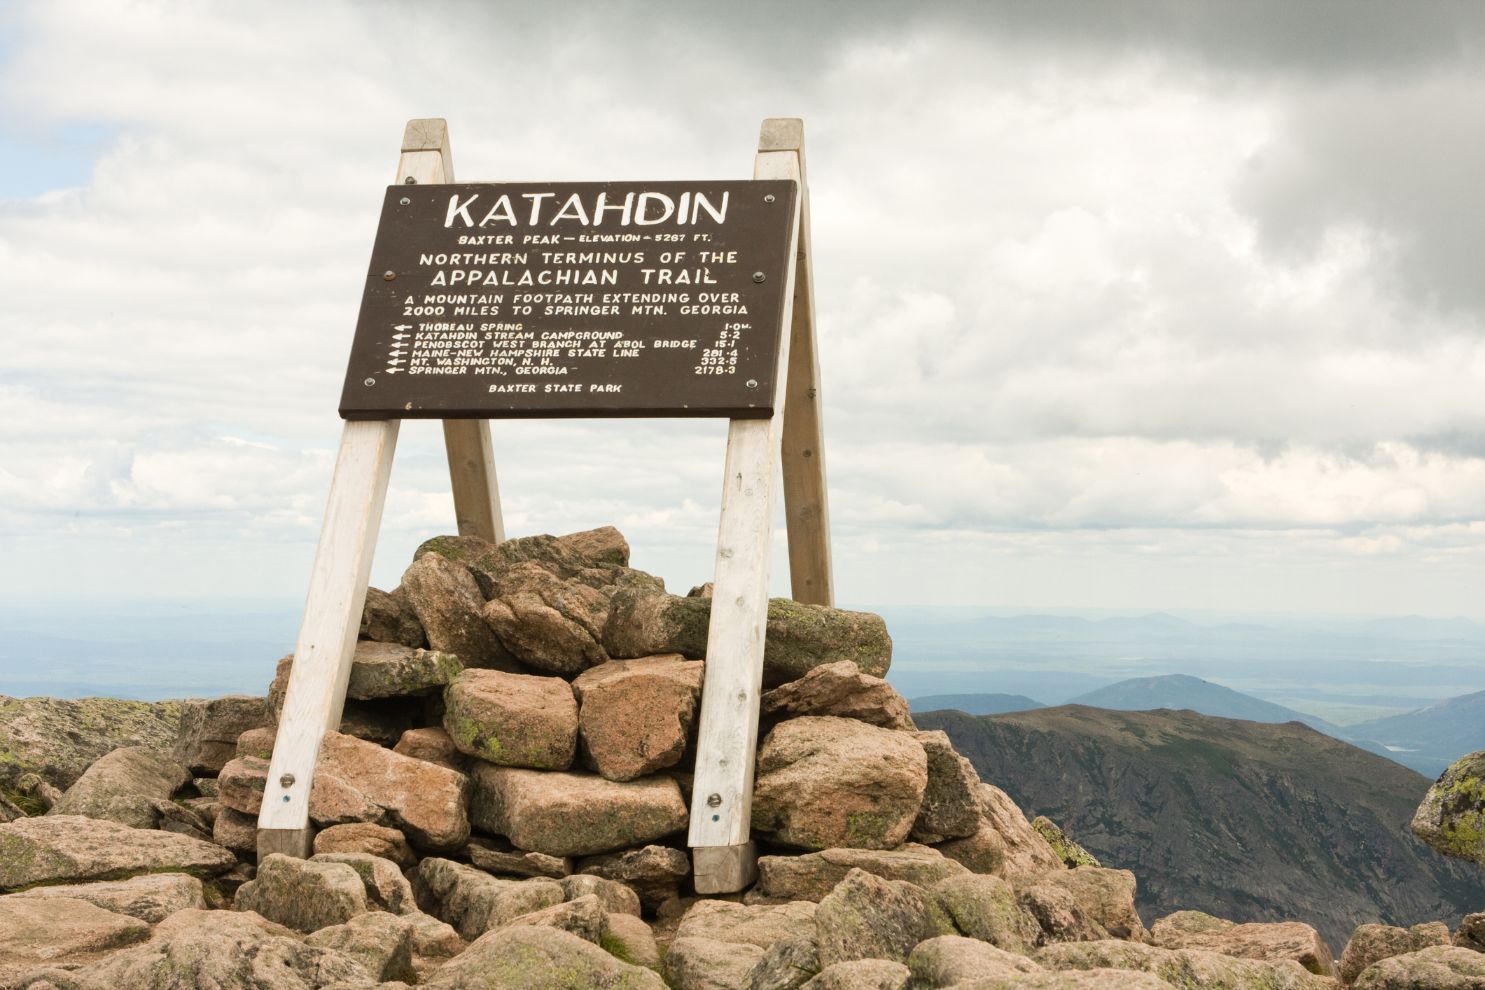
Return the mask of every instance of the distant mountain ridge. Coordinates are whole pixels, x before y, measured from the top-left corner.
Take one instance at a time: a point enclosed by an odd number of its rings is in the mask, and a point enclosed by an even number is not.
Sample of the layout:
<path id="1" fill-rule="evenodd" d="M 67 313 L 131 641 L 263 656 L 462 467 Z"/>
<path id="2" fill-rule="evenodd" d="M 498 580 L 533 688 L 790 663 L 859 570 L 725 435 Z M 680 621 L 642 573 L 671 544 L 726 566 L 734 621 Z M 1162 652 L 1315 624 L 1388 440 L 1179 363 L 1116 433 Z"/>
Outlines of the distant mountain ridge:
<path id="1" fill-rule="evenodd" d="M 1146 711 L 1163 709 L 1195 711 L 1205 715 L 1267 723 L 1301 722 L 1329 735 L 1344 738 L 1344 730 L 1324 720 L 1189 675 L 1173 674 L 1130 679 L 1080 695 L 1067 703 L 1125 711 Z"/>
<path id="2" fill-rule="evenodd" d="M 1431 776 L 1437 776 L 1447 765 L 1460 757 L 1485 748 L 1485 690 L 1445 700 L 1410 713 L 1382 718 L 1347 726 L 1342 731 L 1352 738 L 1373 741 L 1387 748 L 1391 757 Z"/>
<path id="3" fill-rule="evenodd" d="M 1042 708 L 1047 706 L 1024 695 L 988 693 L 970 693 L 966 694 L 938 694 L 909 699 L 910 708 L 914 713 L 948 709 L 964 712 L 971 715 L 981 715 L 998 714 Z"/>
<path id="4" fill-rule="evenodd" d="M 1485 905 L 1485 874 L 1472 865 L 1445 859 L 1413 837 L 1406 826 L 1430 781 L 1413 771 L 1297 723 L 1273 724 L 1217 718 L 1188 711 L 1125 712 L 1071 705 L 981 718 L 950 711 L 914 715 L 921 729 L 943 729 L 984 778 L 1002 787 L 1030 814 L 1047 814 L 1108 865 L 1132 869 L 1140 879 L 1139 904 L 1149 920 L 1177 909 L 1194 908 L 1239 921 L 1308 920 L 1339 950 L 1358 923 L 1406 924 L 1457 917 Z"/>

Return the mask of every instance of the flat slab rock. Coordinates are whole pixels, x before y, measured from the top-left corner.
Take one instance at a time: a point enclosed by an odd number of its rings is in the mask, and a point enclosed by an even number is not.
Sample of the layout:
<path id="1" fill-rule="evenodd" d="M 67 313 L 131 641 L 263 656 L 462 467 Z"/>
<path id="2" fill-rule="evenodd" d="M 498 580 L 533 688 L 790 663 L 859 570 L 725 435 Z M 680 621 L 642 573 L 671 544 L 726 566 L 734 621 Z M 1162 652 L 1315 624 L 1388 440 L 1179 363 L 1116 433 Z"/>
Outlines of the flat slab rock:
<path id="1" fill-rule="evenodd" d="M 653 777 L 622 783 L 585 773 L 545 773 L 533 770 L 483 765 L 474 770 L 471 815 L 475 827 L 505 837 L 521 849 L 557 857 L 592 855 L 642 845 L 683 830 L 688 823 L 687 810 L 678 785 L 671 777 Z"/>
<path id="2" fill-rule="evenodd" d="M 41 885 L 120 879 L 147 873 L 180 872 L 203 878 L 228 872 L 238 863 L 233 853 L 214 844 L 168 832 L 137 829 L 111 822 L 76 816 L 46 816 L 20 819 L 0 826 L 0 893 Z"/>
<path id="3" fill-rule="evenodd" d="M 53 806 L 49 813 L 57 815 L 78 815 L 109 820 L 137 828 L 156 828 L 163 815 L 176 810 L 168 805 L 171 796 L 192 779 L 188 769 L 165 754 L 147 747 L 123 747 L 103 756 L 92 764 Z"/>
<path id="4" fill-rule="evenodd" d="M 0 899 L 50 899 L 59 898 L 84 901 L 102 909 L 153 924 L 180 910 L 207 908 L 202 881 L 196 877 L 177 873 L 143 875 L 120 881 L 105 881 L 32 888 Z"/>
<path id="5" fill-rule="evenodd" d="M 770 898 L 820 901 L 855 867 L 886 879 L 908 881 L 926 889 L 949 877 L 969 874 L 968 868 L 928 846 L 908 843 L 892 850 L 869 850 L 834 848 L 797 856 L 766 856 L 759 859 L 758 893 Z"/>
<path id="6" fill-rule="evenodd" d="M 32 970 L 56 963 L 76 964 L 97 957 L 106 952 L 143 941 L 150 936 L 150 926 L 143 921 L 105 910 L 85 901 L 65 898 L 29 899 L 12 895 L 0 897 L 0 985 L 9 986 L 14 979 Z"/>
<path id="7" fill-rule="evenodd" d="M 1334 975 L 1336 971 L 1332 954 L 1327 944 L 1312 926 L 1299 922 L 1239 924 L 1194 911 L 1184 911 L 1162 918 L 1153 926 L 1150 933 L 1156 945 L 1165 948 L 1201 949 L 1240 958 L 1275 960 L 1293 959 L 1310 972 L 1325 976 Z M 1083 873 L 1091 868 L 1080 868 L 1076 873 Z"/>

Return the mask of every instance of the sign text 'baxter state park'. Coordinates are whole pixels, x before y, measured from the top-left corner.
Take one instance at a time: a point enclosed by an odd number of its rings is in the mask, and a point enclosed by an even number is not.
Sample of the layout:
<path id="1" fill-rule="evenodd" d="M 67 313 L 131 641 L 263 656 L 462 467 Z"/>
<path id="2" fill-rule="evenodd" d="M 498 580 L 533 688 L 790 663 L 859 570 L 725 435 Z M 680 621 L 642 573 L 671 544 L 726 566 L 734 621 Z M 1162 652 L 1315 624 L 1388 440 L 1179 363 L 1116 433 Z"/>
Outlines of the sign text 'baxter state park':
<path id="1" fill-rule="evenodd" d="M 766 417 L 772 413 L 796 185 L 790 181 L 459 184 L 392 186 L 385 199 L 339 409 L 346 419 L 598 416 L 685 416 Z"/>

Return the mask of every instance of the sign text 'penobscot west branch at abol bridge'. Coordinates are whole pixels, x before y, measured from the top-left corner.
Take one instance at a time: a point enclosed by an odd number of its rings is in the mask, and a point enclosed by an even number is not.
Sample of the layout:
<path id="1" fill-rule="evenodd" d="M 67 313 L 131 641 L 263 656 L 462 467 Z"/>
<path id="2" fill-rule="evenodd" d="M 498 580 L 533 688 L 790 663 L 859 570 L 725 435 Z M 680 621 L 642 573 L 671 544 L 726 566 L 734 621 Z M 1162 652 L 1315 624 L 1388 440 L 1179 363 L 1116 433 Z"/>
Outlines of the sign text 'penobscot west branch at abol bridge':
<path id="1" fill-rule="evenodd" d="M 788 181 L 402 185 L 387 189 L 339 411 L 347 419 L 590 416 L 687 416 L 766 417 L 772 413 L 796 185 Z"/>

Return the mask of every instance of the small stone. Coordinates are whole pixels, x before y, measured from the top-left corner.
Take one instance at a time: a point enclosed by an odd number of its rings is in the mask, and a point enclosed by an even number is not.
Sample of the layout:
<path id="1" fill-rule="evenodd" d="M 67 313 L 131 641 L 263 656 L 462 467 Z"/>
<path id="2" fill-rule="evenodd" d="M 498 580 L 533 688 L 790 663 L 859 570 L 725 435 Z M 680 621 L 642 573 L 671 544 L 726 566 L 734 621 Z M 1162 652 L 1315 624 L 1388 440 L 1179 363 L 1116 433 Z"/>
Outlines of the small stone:
<path id="1" fill-rule="evenodd" d="M 490 577 L 490 599 L 482 610 L 481 617 L 510 654 L 522 664 L 549 674 L 571 677 L 592 666 L 606 662 L 610 657 L 599 640 L 611 611 L 607 594 L 577 579 L 556 573 L 536 561 L 521 561 Z"/>
<path id="2" fill-rule="evenodd" d="M 207 842 L 167 832 L 131 828 L 113 822 L 77 816 L 26 817 L 0 826 L 0 893 L 44 885 L 124 878 L 147 873 L 178 872 L 208 878 L 225 872 L 236 865 L 236 858 L 227 850 Z"/>
<path id="3" fill-rule="evenodd" d="M 257 756 L 238 756 L 224 766 L 218 779 L 218 799 L 222 806 L 246 815 L 257 815 L 261 808 L 262 800 L 266 787 L 269 764 L 268 760 Z"/>
<path id="4" fill-rule="evenodd" d="M 276 738 L 276 727 L 267 726 L 246 731 L 238 737 L 236 748 L 236 758 L 252 757 L 265 761 L 270 761 Z"/>
<path id="5" fill-rule="evenodd" d="M 904 880 L 926 889 L 948 877 L 968 874 L 967 868 L 930 847 L 912 843 L 890 850 L 864 850 L 835 848 L 798 856 L 767 856 L 758 858 L 759 877 L 757 888 L 764 896 L 781 899 L 820 901 L 855 867 L 889 880 Z"/>
<path id="6" fill-rule="evenodd" d="M 397 644 L 363 640 L 357 643 L 347 689 L 347 697 L 359 700 L 368 700 L 419 695 L 441 690 L 464 669 L 459 657 L 452 653 L 409 647 Z"/>
<path id="7" fill-rule="evenodd" d="M 421 647 L 427 644 L 424 630 L 403 589 L 399 586 L 389 593 L 376 588 L 368 588 L 359 633 L 360 638 L 387 643 L 395 643 L 410 647 Z"/>
<path id="8" fill-rule="evenodd" d="M 120 881 L 97 881 L 85 884 L 63 885 L 37 888 L 6 896 L 10 898 L 63 898 L 87 902 L 99 908 L 154 924 L 177 911 L 187 909 L 204 909 L 206 905 L 202 881 L 190 875 L 174 873 L 162 873 L 139 876 Z"/>
<path id="9" fill-rule="evenodd" d="M 253 814 L 246 814 L 224 806 L 218 809 L 213 825 L 212 842 L 242 856 L 251 856 L 256 854 L 257 840 L 257 816 Z"/>
<path id="10" fill-rule="evenodd" d="M 752 945 L 730 943 L 702 937 L 677 937 L 669 945 L 662 965 L 667 984 L 675 990 L 740 990 L 744 985 L 749 973 L 764 954 L 764 950 Z"/>
<path id="11" fill-rule="evenodd" d="M 548 927 L 517 926 L 498 929 L 479 938 L 457 957 L 445 965 L 423 985 L 438 990 L 577 990 L 581 988 L 602 988 L 606 990 L 666 990 L 665 984 L 654 971 L 620 961 L 602 949 L 566 931 Z"/>
<path id="12" fill-rule="evenodd" d="M 778 843 L 809 849 L 840 847 L 889 849 L 906 839 L 918 814 L 927 782 L 927 758 L 921 744 L 909 734 L 891 731 L 850 719 L 827 717 L 802 717 L 781 723 L 768 734 L 759 753 L 752 809 L 752 827 Z"/>
<path id="13" fill-rule="evenodd" d="M 466 939 L 474 939 L 524 914 L 562 903 L 566 898 L 561 886 L 554 881 L 542 878 L 519 881 L 499 879 L 472 867 L 444 859 L 431 857 L 422 860 L 414 874 L 414 885 L 420 904 L 431 906 L 435 916 L 451 925 Z"/>
<path id="14" fill-rule="evenodd" d="M 1461 921 L 1452 940 L 1452 944 L 1477 951 L 1485 952 L 1485 912 L 1477 912 L 1465 915 Z"/>
<path id="15" fill-rule="evenodd" d="M 799 934 L 774 942 L 749 972 L 745 990 L 797 990 L 815 976 L 820 970 L 816 937 L 811 929 L 807 934 Z"/>
<path id="16" fill-rule="evenodd" d="M 914 731 L 916 727 L 911 718 L 908 702 L 882 678 L 862 673 L 853 661 L 843 660 L 815 667 L 798 679 L 766 692 L 761 698 L 761 713 L 766 717 L 782 719 L 810 715 L 823 715 L 852 718 L 888 729 Z"/>
<path id="17" fill-rule="evenodd" d="M 629 781 L 677 764 L 684 756 L 700 696 L 704 663 L 688 660 L 678 654 L 609 662 L 587 669 L 571 685 L 580 702 L 579 726 L 584 764 L 610 780 Z"/>
<path id="18" fill-rule="evenodd" d="M 465 851 L 475 866 L 491 874 L 521 877 L 545 877 L 560 879 L 572 873 L 574 867 L 572 857 L 559 857 L 516 849 L 507 842 L 499 846 L 488 840 L 472 838 Z"/>
<path id="19" fill-rule="evenodd" d="M 1485 955 L 1471 950 L 1454 946 L 1435 946 L 1415 952 L 1383 959 L 1364 970 L 1358 977 L 1354 986 L 1358 990 L 1473 990 L 1485 985 Z"/>
<path id="20" fill-rule="evenodd" d="M 1022 975 L 1041 972 L 1042 968 L 1023 955 L 997 947 L 981 940 L 953 935 L 942 935 L 922 941 L 909 954 L 907 964 L 916 986 L 937 988 L 953 986 L 977 978 L 993 977 L 1014 980 Z"/>
<path id="21" fill-rule="evenodd" d="M 1116 938 L 1146 941 L 1149 937 L 1135 907 L 1136 879 L 1133 872 L 1095 867 L 1080 867 L 1075 869 L 1051 872 L 1042 877 L 1042 883 L 1060 887 L 1070 892 L 1086 914 Z M 1201 946 L 1171 946 L 1176 947 L 1205 947 Z"/>
<path id="22" fill-rule="evenodd" d="M 379 981 L 395 981 L 416 982 L 417 977 L 413 967 L 413 925 L 406 919 L 379 910 L 355 916 L 342 924 L 320 928 L 305 939 L 306 945 L 339 951 L 357 960 Z"/>
<path id="23" fill-rule="evenodd" d="M 1071 891 L 1063 887 L 1048 883 L 1036 883 L 1018 890 L 1018 900 L 1021 906 L 1035 918 L 1043 933 L 1042 942 L 1084 942 L 1108 940 L 1111 936 L 1086 910 Z"/>
<path id="24" fill-rule="evenodd" d="M 915 885 L 902 881 L 888 881 L 858 869 L 852 871 L 819 905 L 815 917 L 822 971 L 835 963 L 860 959 L 888 959 L 904 964 L 913 948 L 931 937 L 955 933 L 952 923 L 927 893 Z"/>
<path id="25" fill-rule="evenodd" d="M 315 836 L 313 850 L 315 854 L 348 853 L 368 854 L 388 860 L 405 869 L 415 865 L 416 857 L 405 837 L 399 830 L 367 822 L 354 822 L 329 826 Z"/>
<path id="26" fill-rule="evenodd" d="M 637 893 L 644 907 L 652 911 L 677 896 L 679 885 L 689 879 L 691 874 L 691 862 L 685 851 L 665 846 L 649 845 L 635 849 L 629 849 L 616 853 L 591 857 L 579 861 L 576 866 L 580 873 L 591 874 L 625 884 Z"/>
<path id="27" fill-rule="evenodd" d="M 900 963 L 884 959 L 863 959 L 837 963 L 826 968 L 803 986 L 809 990 L 907 990 L 911 975 L 909 968 Z"/>
<path id="28" fill-rule="evenodd" d="M 1382 959 L 1414 952 L 1433 946 L 1450 945 L 1450 935 L 1447 925 L 1440 922 L 1415 925 L 1409 929 L 1377 924 L 1364 924 L 1355 929 L 1338 962 L 1338 974 L 1343 984 L 1349 985 L 1355 982 L 1361 972 Z"/>
<path id="29" fill-rule="evenodd" d="M 444 692 L 445 708 L 443 724 L 455 747 L 462 752 L 497 765 L 562 771 L 571 766 L 576 753 L 578 729 L 578 707 L 571 686 L 561 678 L 532 676 L 491 670 L 469 670 L 461 674 Z"/>
<path id="30" fill-rule="evenodd" d="M 341 863 L 317 863 L 272 853 L 260 863 L 255 879 L 244 884 L 237 891 L 233 906 L 240 911 L 252 911 L 271 921 L 301 932 L 312 932 L 328 926 L 341 924 L 368 910 L 363 882 L 354 869 Z"/>
<path id="31" fill-rule="evenodd" d="M 56 802 L 47 814 L 54 815 L 78 815 L 111 821 L 141 829 L 157 829 L 172 810 L 166 807 L 175 791 L 190 783 L 191 776 L 187 768 L 155 750 L 144 747 L 126 747 L 114 751 L 96 760 Z"/>
<path id="32" fill-rule="evenodd" d="M 440 727 L 410 729 L 404 733 L 394 747 L 394 752 L 451 769 L 458 770 L 459 753 L 448 733 Z"/>
<path id="33" fill-rule="evenodd" d="M 566 931 L 594 944 L 599 944 L 604 927 L 604 912 L 597 896 L 590 894 L 519 916 L 508 922 L 507 926 L 542 926 L 560 929 Z"/>
<path id="34" fill-rule="evenodd" d="M 1054 943 L 1037 951 L 1035 959 L 1043 966 L 1069 976 L 1080 973 L 1115 972 L 1133 978 L 1136 973 L 1146 973 L 1182 990 L 1335 990 L 1335 980 L 1310 974 L 1292 960 L 1268 961 L 1235 958 L 1203 950 L 1171 950 L 1123 940 Z"/>
<path id="35" fill-rule="evenodd" d="M 217 774 L 227 762 L 234 757 L 237 740 L 244 732 L 269 725 L 270 717 L 262 697 L 241 695 L 234 695 L 205 700 L 189 700 L 182 702 L 179 731 L 172 754 L 175 761 L 186 766 L 194 774 Z"/>
<path id="36" fill-rule="evenodd" d="M 412 609 L 423 627 L 430 649 L 455 654 L 466 668 L 510 668 L 514 660 L 481 615 L 486 599 L 468 568 L 448 560 L 436 553 L 427 553 L 417 558 L 404 573 L 401 586 Z"/>
<path id="37" fill-rule="evenodd" d="M 813 925 L 817 907 L 813 902 L 798 901 L 776 906 L 750 906 L 722 900 L 698 900 L 684 915 L 675 933 L 676 938 L 695 937 L 742 944 L 750 944 L 766 949 L 778 941 L 796 936 Z"/>
<path id="38" fill-rule="evenodd" d="M 1165 948 L 1182 948 L 1206 950 L 1240 958 L 1272 960 L 1293 959 L 1310 972 L 1327 977 L 1336 973 L 1330 948 L 1312 926 L 1298 922 L 1237 924 L 1203 915 L 1199 912 L 1179 912 L 1158 922 L 1151 934 L 1156 945 Z M 1089 868 L 1080 868 L 1076 874 Z"/>
<path id="39" fill-rule="evenodd" d="M 642 905 L 637 893 L 627 885 L 591 874 L 576 874 L 562 877 L 559 881 L 568 900 L 572 901 L 585 896 L 595 896 L 604 910 L 610 915 L 625 914 L 638 917 L 641 913 Z"/>
<path id="40" fill-rule="evenodd" d="M 477 828 L 507 837 L 519 848 L 558 857 L 592 855 L 637 846 L 682 831 L 688 824 L 687 810 L 677 783 L 668 777 L 654 777 L 628 782 L 615 782 L 587 773 L 544 773 L 534 770 L 482 765 L 475 769 L 471 814 Z"/>
<path id="41" fill-rule="evenodd" d="M 661 968 L 661 955 L 652 929 L 637 914 L 619 913 L 609 913 L 600 945 L 614 956 L 624 962 L 659 972 Z"/>

